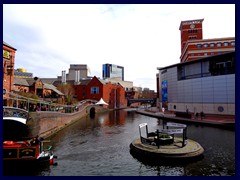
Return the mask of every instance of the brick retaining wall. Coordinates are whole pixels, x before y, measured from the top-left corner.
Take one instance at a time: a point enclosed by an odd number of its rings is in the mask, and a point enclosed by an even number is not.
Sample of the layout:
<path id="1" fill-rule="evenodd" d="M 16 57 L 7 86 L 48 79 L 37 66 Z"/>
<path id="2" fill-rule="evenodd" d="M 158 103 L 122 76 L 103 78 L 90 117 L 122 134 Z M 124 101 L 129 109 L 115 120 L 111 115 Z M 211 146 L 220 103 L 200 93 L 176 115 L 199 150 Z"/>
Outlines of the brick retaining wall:
<path id="1" fill-rule="evenodd" d="M 33 137 L 38 135 L 45 138 L 53 134 L 67 126 L 84 117 L 88 115 L 89 115 L 90 110 L 91 108 L 95 108 L 95 112 L 98 113 L 107 111 L 109 110 L 101 106 L 89 105 L 81 110 L 73 113 L 66 113 L 56 112 L 46 111 L 32 112 L 30 113 L 31 119 L 27 123 L 29 127 L 30 133 L 30 137 Z"/>

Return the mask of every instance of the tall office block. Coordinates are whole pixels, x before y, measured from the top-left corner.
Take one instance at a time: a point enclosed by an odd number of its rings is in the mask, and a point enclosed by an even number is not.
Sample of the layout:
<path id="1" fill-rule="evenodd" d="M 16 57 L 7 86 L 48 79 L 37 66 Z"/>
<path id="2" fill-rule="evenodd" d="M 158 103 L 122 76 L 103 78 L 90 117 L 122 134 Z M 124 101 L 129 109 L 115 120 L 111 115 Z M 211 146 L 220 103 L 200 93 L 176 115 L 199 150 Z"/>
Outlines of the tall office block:
<path id="1" fill-rule="evenodd" d="M 103 69 L 102 73 L 103 71 L 102 75 L 103 79 L 109 78 L 113 78 L 118 77 L 116 78 L 121 78 L 122 81 L 124 81 L 124 67 L 112 64 L 103 64 Z"/>

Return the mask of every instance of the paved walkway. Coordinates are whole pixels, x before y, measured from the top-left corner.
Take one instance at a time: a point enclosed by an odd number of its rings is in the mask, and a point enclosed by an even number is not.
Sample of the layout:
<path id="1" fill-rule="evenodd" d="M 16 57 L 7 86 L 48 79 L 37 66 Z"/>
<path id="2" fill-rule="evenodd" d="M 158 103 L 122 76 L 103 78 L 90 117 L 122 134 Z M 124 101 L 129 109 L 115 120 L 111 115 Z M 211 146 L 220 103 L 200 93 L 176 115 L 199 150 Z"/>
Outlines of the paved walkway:
<path id="1" fill-rule="evenodd" d="M 153 108 L 146 109 L 142 109 L 136 110 L 136 112 L 142 114 L 154 117 L 159 118 L 177 121 L 182 122 L 192 122 L 196 123 L 205 124 L 215 125 L 229 127 L 234 128 L 235 126 L 235 116 L 233 115 L 214 115 L 206 114 L 205 117 L 201 118 L 202 117 L 194 118 L 193 114 L 192 117 L 193 118 L 188 118 L 176 117 L 176 115 L 175 114 L 168 111 L 163 112 L 159 112 L 159 110 L 155 107 L 151 107 Z"/>

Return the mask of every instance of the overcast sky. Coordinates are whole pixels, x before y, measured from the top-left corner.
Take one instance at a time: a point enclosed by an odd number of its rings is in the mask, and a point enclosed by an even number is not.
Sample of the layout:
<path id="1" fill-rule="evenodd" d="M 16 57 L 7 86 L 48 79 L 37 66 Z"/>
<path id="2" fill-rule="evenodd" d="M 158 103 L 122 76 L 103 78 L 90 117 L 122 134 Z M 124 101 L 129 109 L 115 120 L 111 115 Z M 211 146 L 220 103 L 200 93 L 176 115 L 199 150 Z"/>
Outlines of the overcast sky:
<path id="1" fill-rule="evenodd" d="M 90 76 L 102 77 L 102 64 L 108 63 L 123 66 L 125 71 L 125 81 L 133 81 L 133 86 L 147 87 L 156 91 L 156 79 L 157 67 L 163 67 L 181 62 L 180 61 L 180 33 L 179 28 L 181 21 L 197 19 L 204 19 L 203 24 L 203 39 L 227 37 L 235 37 L 235 4 L 195 4 L 191 5 L 183 4 L 174 5 L 158 4 L 126 5 L 108 4 L 101 5 L 67 4 L 37 4 L 32 5 L 22 4 L 13 5 L 11 4 L 3 4 L 3 41 L 4 41 L 17 49 L 15 60 L 15 68 L 25 68 L 35 76 L 42 78 L 50 77 L 54 78 L 61 75 L 62 70 L 68 71 L 70 64 L 87 64 L 91 72 Z"/>

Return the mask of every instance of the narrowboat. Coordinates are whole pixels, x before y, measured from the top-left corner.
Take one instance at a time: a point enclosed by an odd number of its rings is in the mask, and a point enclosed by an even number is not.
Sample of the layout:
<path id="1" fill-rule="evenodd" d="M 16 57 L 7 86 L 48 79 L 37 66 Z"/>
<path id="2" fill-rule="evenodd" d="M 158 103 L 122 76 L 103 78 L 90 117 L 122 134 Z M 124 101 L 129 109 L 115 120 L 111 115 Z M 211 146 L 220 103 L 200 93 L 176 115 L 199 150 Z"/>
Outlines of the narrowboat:
<path id="1" fill-rule="evenodd" d="M 40 137 L 37 136 L 32 138 L 29 137 L 29 131 L 27 123 L 30 118 L 29 112 L 23 109 L 13 107 L 9 107 L 3 106 L 3 158 L 4 166 L 10 165 L 10 167 L 17 165 L 18 166 L 24 164 L 24 166 L 28 165 L 30 166 L 43 164 L 50 165 L 57 164 L 53 161 L 56 157 L 51 150 L 51 145 L 44 149 L 44 142 L 50 142 L 44 140 Z"/>

